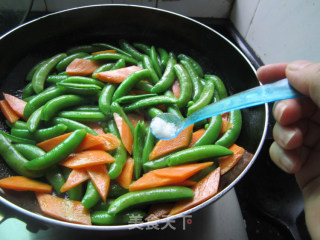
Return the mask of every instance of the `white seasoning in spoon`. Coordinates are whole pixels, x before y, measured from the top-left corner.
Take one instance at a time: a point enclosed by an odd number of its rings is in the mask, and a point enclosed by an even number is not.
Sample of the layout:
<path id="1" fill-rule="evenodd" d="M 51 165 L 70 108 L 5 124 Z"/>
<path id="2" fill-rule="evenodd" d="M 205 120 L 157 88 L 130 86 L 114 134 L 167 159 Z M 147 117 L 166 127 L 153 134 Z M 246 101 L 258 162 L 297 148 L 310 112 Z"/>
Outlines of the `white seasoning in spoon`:
<path id="1" fill-rule="evenodd" d="M 174 135 L 175 135 L 176 129 L 176 127 L 174 123 L 167 122 L 160 118 L 157 117 L 153 119 L 152 124 L 152 130 L 155 135 L 160 137 L 163 138 L 169 138 Z"/>

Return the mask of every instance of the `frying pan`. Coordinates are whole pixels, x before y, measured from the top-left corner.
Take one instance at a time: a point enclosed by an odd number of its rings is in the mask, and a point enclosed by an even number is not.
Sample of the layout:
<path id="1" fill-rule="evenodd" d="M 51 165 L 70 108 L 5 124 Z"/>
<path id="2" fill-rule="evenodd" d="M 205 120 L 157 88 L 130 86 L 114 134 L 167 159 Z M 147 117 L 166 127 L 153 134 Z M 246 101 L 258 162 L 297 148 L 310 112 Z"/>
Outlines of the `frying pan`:
<path id="1" fill-rule="evenodd" d="M 0 38 L 0 74 L 1 78 L 0 91 L 12 94 L 19 95 L 25 84 L 24 80 L 27 73 L 36 63 L 43 59 L 47 58 L 74 46 L 99 42 L 104 42 L 118 46 L 118 40 L 123 38 L 131 42 L 142 42 L 146 44 L 158 46 L 177 53 L 184 53 L 196 59 L 203 67 L 205 74 L 216 74 L 222 78 L 230 94 L 238 92 L 259 85 L 254 68 L 247 59 L 231 42 L 214 30 L 192 19 L 175 13 L 154 8 L 130 5 L 115 5 L 97 5 L 75 8 L 47 15 L 18 27 Z M 268 119 L 268 108 L 266 104 L 258 107 L 243 110 L 243 128 L 238 143 L 251 153 L 251 157 L 244 159 L 233 169 L 221 179 L 220 189 L 219 193 L 205 202 L 183 213 L 164 219 L 149 223 L 141 223 L 136 227 L 143 228 L 151 224 L 160 224 L 180 218 L 185 214 L 191 214 L 213 203 L 231 189 L 247 172 L 257 157 L 265 137 Z M 4 193 L 0 191 L 0 203 L 12 214 L 21 216 L 26 219 L 48 226 L 58 226 L 76 229 L 89 230 L 116 231 L 127 230 L 133 225 L 115 226 L 87 226 L 64 222 L 42 215 L 36 201 L 33 193 L 7 191 Z M 0 179 L 14 174 L 3 161 L 0 161 Z M 0 123 L 0 129 L 7 130 L 2 116 Z"/>

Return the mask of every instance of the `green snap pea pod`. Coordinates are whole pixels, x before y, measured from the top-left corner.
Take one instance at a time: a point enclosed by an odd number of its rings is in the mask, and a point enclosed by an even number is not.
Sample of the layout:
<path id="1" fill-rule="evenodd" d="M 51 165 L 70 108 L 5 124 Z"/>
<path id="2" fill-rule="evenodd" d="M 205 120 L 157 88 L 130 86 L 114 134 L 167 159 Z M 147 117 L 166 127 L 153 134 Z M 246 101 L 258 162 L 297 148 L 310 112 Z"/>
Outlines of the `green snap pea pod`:
<path id="1" fill-rule="evenodd" d="M 139 205 L 144 204 L 148 204 L 158 202 L 175 201 L 193 198 L 194 192 L 190 188 L 178 186 L 172 186 L 168 187 L 162 187 L 143 190 L 136 191 L 125 194 L 116 199 L 110 206 L 107 213 L 113 216 L 129 208 Z"/>
<path id="2" fill-rule="evenodd" d="M 82 183 L 74 187 L 69 190 L 68 191 L 68 198 L 71 200 L 77 201 L 81 201 L 83 194 L 83 188 Z M 65 179 L 69 179 L 68 178 L 71 172 L 71 169 L 69 168 L 64 167 L 62 170 L 62 172 L 64 176 Z"/>
<path id="3" fill-rule="evenodd" d="M 200 95 L 193 105 L 188 108 L 187 112 L 187 116 L 188 116 L 200 109 L 207 105 L 212 101 L 214 93 L 214 82 L 208 79 L 204 87 L 204 88 L 200 94 Z"/>
<path id="4" fill-rule="evenodd" d="M 49 75 L 46 80 L 46 82 L 52 83 L 56 83 L 61 82 L 61 81 L 66 79 L 67 78 L 69 77 L 67 75 L 63 75 L 57 74 L 59 75 Z"/>
<path id="5" fill-rule="evenodd" d="M 152 61 L 154 69 L 158 76 L 160 78 L 162 74 L 162 72 L 159 61 L 159 57 L 155 47 L 153 45 L 151 48 L 150 55 L 149 55 Z"/>
<path id="6" fill-rule="evenodd" d="M 113 63 L 108 63 L 106 64 L 105 64 L 101 66 L 94 71 L 92 75 L 92 78 L 96 79 L 94 76 L 95 74 L 100 72 L 107 71 L 111 70 L 112 68 L 115 64 Z"/>
<path id="7" fill-rule="evenodd" d="M 58 115 L 58 117 L 66 118 L 72 120 L 82 122 L 96 122 L 103 121 L 107 120 L 107 118 L 102 112 L 92 111 L 61 111 Z"/>
<path id="8" fill-rule="evenodd" d="M 146 136 L 144 146 L 143 144 L 142 157 L 142 164 L 143 172 L 147 172 L 148 170 L 146 166 L 144 164 L 148 162 L 149 160 L 149 156 L 153 148 L 155 143 L 155 139 L 151 131 L 150 127 L 148 127 Z"/>
<path id="9" fill-rule="evenodd" d="M 94 211 L 91 215 L 91 221 L 93 224 L 102 225 L 123 225 L 132 223 L 136 223 L 137 222 L 132 222 L 132 219 L 138 219 L 142 221 L 147 215 L 145 211 L 139 210 L 131 210 L 127 212 L 113 216 L 111 215 L 106 211 Z"/>
<path id="10" fill-rule="evenodd" d="M 87 209 L 89 209 L 96 205 L 101 199 L 100 195 L 98 191 L 92 181 L 90 180 L 87 185 L 86 191 L 81 201 L 82 205 Z"/>
<path id="11" fill-rule="evenodd" d="M 23 121 L 17 120 L 19 121 L 14 122 L 16 123 L 11 124 L 10 128 L 25 129 L 27 129 L 27 123 Z"/>
<path id="12" fill-rule="evenodd" d="M 132 134 L 133 136 L 134 132 L 134 127 L 126 114 L 123 109 L 117 102 L 113 102 L 111 105 L 111 109 L 112 113 L 116 113 L 126 122 L 129 127 Z"/>
<path id="13" fill-rule="evenodd" d="M 158 50 L 160 57 L 160 65 L 163 70 L 166 68 L 168 60 L 169 60 L 169 56 L 168 52 L 164 49 L 162 48 L 158 48 Z"/>
<path id="14" fill-rule="evenodd" d="M 31 82 L 27 84 L 24 88 L 22 94 L 22 98 L 23 100 L 31 96 L 35 93 L 33 89 L 32 83 Z"/>
<path id="15" fill-rule="evenodd" d="M 222 119 L 221 115 L 217 115 L 217 116 L 212 117 L 208 126 L 205 132 L 198 140 L 194 145 L 194 147 L 205 145 L 213 144 L 217 139 L 219 137 L 222 125 Z"/>
<path id="16" fill-rule="evenodd" d="M 112 182 L 110 185 L 108 196 L 108 197 L 112 198 L 116 198 L 126 193 L 128 193 L 128 189 L 123 188 L 120 184 L 116 182 Z"/>
<path id="17" fill-rule="evenodd" d="M 116 50 L 117 52 L 131 57 L 131 55 L 125 51 L 124 51 L 121 49 L 112 45 L 104 43 L 96 43 L 92 44 L 92 46 L 101 48 L 101 50 Z"/>
<path id="18" fill-rule="evenodd" d="M 70 110 L 75 111 L 100 111 L 99 107 L 95 105 L 80 105 L 82 106 L 77 106 L 70 109 Z"/>
<path id="19" fill-rule="evenodd" d="M 229 155 L 233 154 L 233 152 L 227 148 L 219 145 L 202 145 L 204 146 L 200 146 L 182 150 L 172 154 L 168 157 L 167 162 L 168 160 L 168 165 L 171 166 L 183 164 L 187 163 L 204 159 L 212 158 Z"/>
<path id="20" fill-rule="evenodd" d="M 98 80 L 92 78 L 80 76 L 70 76 L 60 82 L 63 83 L 70 83 L 87 84 L 93 84 L 98 86 L 102 88 L 105 86 L 105 83 L 102 82 Z"/>
<path id="21" fill-rule="evenodd" d="M 145 136 L 145 127 L 144 122 L 142 123 L 139 121 L 136 126 L 134 132 L 134 139 L 133 150 L 134 170 L 134 175 L 135 179 L 139 179 L 141 175 L 143 161 L 142 163 L 142 154 Z"/>
<path id="22" fill-rule="evenodd" d="M 242 126 L 242 118 L 241 111 L 239 110 L 234 110 L 236 111 L 231 111 L 229 114 L 229 121 L 231 125 L 231 126 L 215 143 L 215 144 L 227 147 L 231 146 L 238 138 L 240 134 Z"/>
<path id="23" fill-rule="evenodd" d="M 65 181 L 65 179 L 61 170 L 58 165 L 53 165 L 46 170 L 45 175 L 46 178 L 50 184 L 51 185 L 52 185 L 54 189 L 57 193 L 59 196 L 61 193 L 60 188 L 64 185 Z"/>
<path id="24" fill-rule="evenodd" d="M 90 210 L 95 211 L 107 211 L 110 205 L 114 200 L 115 199 L 111 199 L 110 200 L 109 195 L 108 193 L 108 197 L 106 201 L 107 202 L 100 201 Z"/>
<path id="25" fill-rule="evenodd" d="M 31 82 L 34 74 L 46 61 L 47 60 L 44 60 L 37 63 L 37 64 L 33 66 L 27 74 L 26 77 L 26 81 Z"/>
<path id="26" fill-rule="evenodd" d="M 110 106 L 112 102 L 112 97 L 116 89 L 116 86 L 113 84 L 109 83 L 103 88 L 99 97 L 98 103 L 100 111 L 106 115 L 106 116 L 110 116 L 111 115 L 111 111 Z"/>
<path id="27" fill-rule="evenodd" d="M 123 104 L 132 103 L 136 101 L 151 97 L 157 96 L 157 94 L 142 94 L 138 95 L 129 95 L 118 98 L 116 101 L 117 102 L 120 104 Z"/>
<path id="28" fill-rule="evenodd" d="M 150 57 L 146 55 L 143 55 L 142 61 L 143 65 L 144 68 L 149 70 L 150 71 L 149 75 L 150 73 L 150 80 L 153 84 L 157 84 L 155 83 L 159 82 L 159 78 L 154 68 L 152 61 Z"/>
<path id="29" fill-rule="evenodd" d="M 150 56 L 151 49 L 150 46 L 147 45 L 142 43 L 133 43 L 133 46 L 137 49 L 145 54 Z"/>
<path id="30" fill-rule="evenodd" d="M 45 81 L 50 72 L 52 71 L 58 62 L 67 56 L 65 53 L 60 53 L 50 58 L 35 72 L 33 76 L 32 81 L 33 88 L 36 93 L 39 93 L 43 91 L 44 87 Z"/>
<path id="31" fill-rule="evenodd" d="M 58 62 L 56 66 L 56 70 L 59 72 L 65 71 L 66 67 L 75 59 L 78 58 L 82 58 L 88 56 L 89 56 L 89 54 L 85 52 L 76 52 L 78 53 L 74 53 L 68 56 L 67 56 Z"/>
<path id="32" fill-rule="evenodd" d="M 192 83 L 189 75 L 184 67 L 180 64 L 176 64 L 174 67 L 175 72 L 178 78 L 180 85 L 180 96 L 178 100 L 177 104 L 179 108 L 185 107 L 191 99 L 192 97 Z"/>
<path id="33" fill-rule="evenodd" d="M 28 117 L 27 124 L 27 128 L 31 134 L 32 133 L 35 132 L 38 128 L 41 118 L 41 112 L 43 107 L 40 107 L 40 108 L 33 112 L 29 118 Z"/>
<path id="34" fill-rule="evenodd" d="M 138 67 L 143 68 L 143 64 L 142 61 L 139 61 L 137 64 Z"/>
<path id="35" fill-rule="evenodd" d="M 169 52 L 169 58 L 172 58 L 176 60 L 177 62 L 177 58 L 175 54 L 176 53 L 171 52 Z"/>
<path id="36" fill-rule="evenodd" d="M 7 139 L 5 135 L 1 132 L 0 135 L 0 154 L 3 159 L 11 169 L 15 171 L 18 174 L 26 177 L 35 178 L 43 176 L 43 172 L 41 171 L 33 171 L 28 169 L 23 165 L 29 161 L 19 153 L 15 148 Z"/>
<path id="37" fill-rule="evenodd" d="M 109 60 L 113 61 L 121 59 L 125 60 L 125 62 L 132 64 L 137 64 L 138 62 L 137 60 L 130 56 L 119 53 L 101 53 L 92 56 L 92 59 L 97 61 L 102 60 Z"/>
<path id="38" fill-rule="evenodd" d="M 205 177 L 210 173 L 217 168 L 217 163 L 216 165 L 215 163 L 203 169 L 188 179 L 190 180 L 198 182 Z"/>
<path id="39" fill-rule="evenodd" d="M 32 99 L 36 97 L 36 95 L 32 95 L 32 96 L 27 97 L 24 99 L 22 99 L 26 102 L 28 102 Z"/>
<path id="40" fill-rule="evenodd" d="M 64 93 L 63 90 L 58 88 L 59 87 L 52 87 L 45 90 L 37 95 L 29 101 L 27 103 L 24 110 L 24 117 L 28 118 L 32 113 L 45 104 L 50 100 L 59 96 L 63 94 Z"/>
<path id="41" fill-rule="evenodd" d="M 89 84 L 71 83 L 60 82 L 56 85 L 60 88 L 61 88 L 67 93 L 82 95 L 97 95 L 100 93 L 101 87 L 98 86 L 94 84 Z"/>
<path id="42" fill-rule="evenodd" d="M 39 142 L 58 136 L 62 134 L 66 131 L 67 127 L 65 125 L 61 124 L 56 124 L 58 125 L 53 126 L 43 129 L 36 130 L 35 132 L 31 133 L 26 129 L 16 129 L 12 128 L 11 130 L 11 134 L 14 136 L 22 138 L 30 139 Z"/>
<path id="43" fill-rule="evenodd" d="M 77 46 L 70 48 L 66 51 L 67 55 L 70 55 L 81 52 L 90 53 L 102 50 L 103 49 L 99 46 L 96 46 L 92 44 L 93 45 L 83 45 Z"/>
<path id="44" fill-rule="evenodd" d="M 131 55 L 133 58 L 139 61 L 139 60 L 143 60 L 142 59 L 143 54 L 141 53 L 130 44 L 130 43 L 123 39 L 120 39 L 119 42 L 120 48 Z"/>
<path id="45" fill-rule="evenodd" d="M 152 90 L 153 85 L 145 81 L 141 81 L 137 83 L 134 87 L 136 89 L 141 90 L 146 92 L 151 93 L 151 88 Z"/>
<path id="46" fill-rule="evenodd" d="M 80 130 L 76 130 L 67 138 L 61 143 L 51 150 L 44 155 L 24 164 L 24 167 L 31 170 L 39 170 L 46 169 L 54 165 L 63 160 L 71 153 L 75 150 L 82 141 L 86 135 L 86 131 L 82 129 Z"/>
<path id="47" fill-rule="evenodd" d="M 174 69 L 174 65 L 176 64 L 176 60 L 172 58 L 168 60 L 167 63 L 165 70 L 162 76 L 159 81 L 159 82 L 156 83 L 151 90 L 151 92 L 156 93 L 164 92 L 166 90 L 170 88 L 174 81 L 176 76 Z"/>
<path id="48" fill-rule="evenodd" d="M 45 154 L 46 152 L 40 148 L 35 145 L 29 144 L 18 143 L 13 145 L 16 150 L 24 157 L 29 161 L 34 159 Z"/>
<path id="49" fill-rule="evenodd" d="M 62 124 L 66 126 L 67 127 L 67 131 L 71 132 L 76 130 L 79 129 L 83 129 L 88 133 L 93 135 L 96 136 L 98 135 L 93 129 L 86 125 L 81 123 L 80 122 L 65 118 L 58 117 L 54 117 L 52 122 L 57 125 L 58 124 Z"/>
<path id="50" fill-rule="evenodd" d="M 207 80 L 212 79 L 210 80 L 214 81 L 215 87 L 216 88 L 221 99 L 226 98 L 228 96 L 226 88 L 223 82 L 220 78 L 215 75 L 205 75 L 205 79 Z"/>
<path id="51" fill-rule="evenodd" d="M 184 117 L 181 112 L 178 106 L 176 105 L 178 104 L 171 104 L 167 106 L 167 112 L 178 116 L 183 122 L 184 118 Z M 174 96 L 171 90 L 167 90 L 164 94 L 167 96 L 171 97 L 175 97 Z"/>
<path id="52" fill-rule="evenodd" d="M 190 77 L 193 87 L 193 98 L 194 100 L 198 100 L 200 98 L 203 88 L 201 81 L 195 70 L 194 70 L 192 65 L 188 61 L 184 60 L 181 60 L 180 63 L 184 66 L 188 73 Z"/>
<path id="53" fill-rule="evenodd" d="M 155 107 L 152 107 L 147 110 L 147 114 L 148 114 L 150 118 L 153 118 L 157 116 L 158 115 L 163 113 L 163 111 Z"/>
<path id="54" fill-rule="evenodd" d="M 147 69 L 141 69 L 143 70 L 139 70 L 129 75 L 118 87 L 114 93 L 112 99 L 114 101 L 121 97 L 125 96 L 136 84 L 142 80 L 150 77 L 150 71 Z"/>
<path id="55" fill-rule="evenodd" d="M 165 96 L 161 95 L 163 96 L 157 96 L 144 99 L 140 100 L 128 105 L 124 106 L 123 108 L 125 112 L 127 111 L 131 111 L 142 108 L 147 108 L 152 106 L 156 106 L 164 104 L 173 104 L 177 103 L 177 99 L 172 97 Z"/>
<path id="56" fill-rule="evenodd" d="M 168 167 L 168 163 L 167 158 L 168 160 L 168 156 L 168 155 L 155 160 L 149 161 L 143 164 L 143 169 L 144 167 L 145 171 L 149 171 L 162 168 Z"/>
<path id="57" fill-rule="evenodd" d="M 120 145 L 116 150 L 116 152 L 114 156 L 115 160 L 110 166 L 108 174 L 111 179 L 115 179 L 120 175 L 125 164 L 127 159 L 127 151 L 122 143 L 122 141 Z M 113 119 L 108 122 L 108 125 L 109 131 L 120 139 L 120 135 L 117 129 L 117 127 Z"/>
<path id="58" fill-rule="evenodd" d="M 124 59 L 119 59 L 114 65 L 111 69 L 112 70 L 121 69 L 119 68 L 124 68 L 126 65 L 126 63 Z"/>
<path id="59" fill-rule="evenodd" d="M 33 140 L 28 139 L 14 136 L 10 134 L 4 132 L 0 130 L 0 135 L 2 135 L 6 138 L 10 140 L 11 142 L 16 143 L 34 144 L 35 144 L 37 143 Z"/>
<path id="60" fill-rule="evenodd" d="M 200 64 L 192 58 L 191 57 L 184 54 L 179 54 L 178 57 L 180 60 L 184 60 L 189 61 L 192 65 L 195 71 L 197 72 L 198 76 L 202 78 L 203 76 L 203 70 Z"/>
<path id="61" fill-rule="evenodd" d="M 45 104 L 42 110 L 41 115 L 41 120 L 49 121 L 47 120 L 49 120 L 61 110 L 65 108 L 66 108 L 79 105 L 86 103 L 86 98 L 75 95 L 63 95 L 52 99 Z"/>

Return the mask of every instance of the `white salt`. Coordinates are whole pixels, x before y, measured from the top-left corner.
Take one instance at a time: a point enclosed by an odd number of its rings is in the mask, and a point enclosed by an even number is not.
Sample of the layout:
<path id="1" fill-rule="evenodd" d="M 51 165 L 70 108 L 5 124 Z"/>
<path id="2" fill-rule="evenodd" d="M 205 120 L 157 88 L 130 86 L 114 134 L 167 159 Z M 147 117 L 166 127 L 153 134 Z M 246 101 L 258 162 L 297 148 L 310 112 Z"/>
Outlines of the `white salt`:
<path id="1" fill-rule="evenodd" d="M 153 119 L 152 124 L 152 131 L 157 137 L 164 138 L 169 138 L 175 135 L 176 129 L 175 124 L 173 123 L 167 122 L 160 118 L 157 117 Z"/>

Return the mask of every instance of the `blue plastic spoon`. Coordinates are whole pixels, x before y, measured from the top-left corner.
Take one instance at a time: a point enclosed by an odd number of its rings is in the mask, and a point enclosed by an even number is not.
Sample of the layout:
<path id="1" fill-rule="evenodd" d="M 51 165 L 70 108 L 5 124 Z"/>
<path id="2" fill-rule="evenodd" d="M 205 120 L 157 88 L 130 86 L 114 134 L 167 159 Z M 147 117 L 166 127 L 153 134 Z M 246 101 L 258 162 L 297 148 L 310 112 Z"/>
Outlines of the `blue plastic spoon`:
<path id="1" fill-rule="evenodd" d="M 244 91 L 223 99 L 215 103 L 213 103 L 193 113 L 183 121 L 182 121 L 175 115 L 168 113 L 160 114 L 151 120 L 151 130 L 153 135 L 157 138 L 167 140 L 175 137 L 184 129 L 190 125 L 197 122 L 219 114 L 245 108 L 285 99 L 300 97 L 304 96 L 292 88 L 287 79 L 285 79 L 272 83 L 263 85 Z"/>

